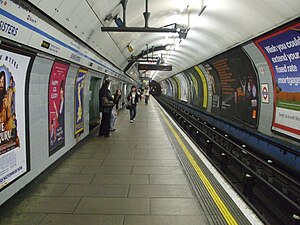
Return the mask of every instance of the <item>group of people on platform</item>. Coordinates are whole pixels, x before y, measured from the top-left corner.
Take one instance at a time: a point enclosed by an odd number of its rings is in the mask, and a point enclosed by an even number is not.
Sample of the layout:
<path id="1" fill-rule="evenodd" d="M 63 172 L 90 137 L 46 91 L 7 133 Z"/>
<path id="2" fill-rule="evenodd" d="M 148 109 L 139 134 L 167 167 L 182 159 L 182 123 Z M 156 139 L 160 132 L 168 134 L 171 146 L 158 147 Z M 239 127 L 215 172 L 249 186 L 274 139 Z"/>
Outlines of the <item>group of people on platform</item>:
<path id="1" fill-rule="evenodd" d="M 100 127 L 99 132 L 99 136 L 109 137 L 111 131 L 115 131 L 115 123 L 119 108 L 119 104 L 122 94 L 120 89 L 116 90 L 115 94 L 112 95 L 109 87 L 110 87 L 111 80 L 105 80 L 99 92 L 99 109 L 102 114 Z M 133 123 L 136 117 L 137 113 L 137 106 L 139 102 L 142 98 L 143 95 L 145 99 L 145 104 L 148 104 L 150 93 L 149 87 L 146 87 L 143 91 L 135 87 L 137 86 L 132 86 L 129 94 L 126 99 L 127 99 L 126 109 L 128 109 L 130 113 L 130 122 Z"/>

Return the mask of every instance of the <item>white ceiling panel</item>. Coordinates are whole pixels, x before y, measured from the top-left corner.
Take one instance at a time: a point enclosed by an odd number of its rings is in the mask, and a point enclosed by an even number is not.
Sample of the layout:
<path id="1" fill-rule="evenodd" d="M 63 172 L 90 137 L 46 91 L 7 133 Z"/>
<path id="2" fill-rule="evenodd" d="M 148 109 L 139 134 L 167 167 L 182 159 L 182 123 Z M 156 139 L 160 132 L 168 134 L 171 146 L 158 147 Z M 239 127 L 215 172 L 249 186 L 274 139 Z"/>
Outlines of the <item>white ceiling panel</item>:
<path id="1" fill-rule="evenodd" d="M 90 8 L 87 4 L 85 0 L 83 0 L 78 4 L 76 6 L 73 10 L 69 17 L 70 22 L 68 23 L 69 27 L 70 30 L 75 33 L 79 36 L 81 32 L 78 26 L 81 21 L 89 14 L 91 13 L 91 9 Z M 68 2 L 73 1 L 71 0 L 64 0 Z M 77 1 L 79 0 L 75 0 Z"/>
<path id="2" fill-rule="evenodd" d="M 63 0 L 58 9 L 58 12 L 53 15 L 53 18 L 60 23 L 66 25 L 70 23 L 70 18 L 75 12 L 76 8 L 80 7 L 79 6 L 82 1 L 86 2 L 83 0 Z M 49 0 L 47 1 L 50 2 L 53 0 L 49 1 Z"/>
<path id="3" fill-rule="evenodd" d="M 132 55 L 138 55 L 145 49 L 147 44 L 151 47 L 169 44 L 171 49 L 165 54 L 171 54 L 165 60 L 168 58 L 167 63 L 173 63 L 173 71 L 167 72 L 149 73 L 152 77 L 156 74 L 155 79 L 160 80 L 195 65 L 224 51 L 253 38 L 265 32 L 300 16 L 300 0 L 204 0 L 204 5 L 208 6 L 199 18 L 198 14 L 202 6 L 201 0 L 149 0 L 149 10 L 151 14 L 149 22 L 149 26 L 158 27 L 173 23 L 181 24 L 190 28 L 186 39 L 182 40 L 179 45 L 179 38 L 172 38 L 174 35 L 178 37 L 178 33 L 172 34 L 146 33 L 101 33 L 101 26 L 116 26 L 113 20 L 105 21 L 106 15 L 118 16 L 123 20 L 122 8 L 120 4 L 120 0 L 40 0 L 30 0 L 49 15 L 54 15 L 54 19 L 60 23 L 90 45 L 101 54 L 123 70 L 128 64 L 127 59 Z M 127 26 L 144 26 L 143 12 L 145 11 L 145 0 L 128 0 L 127 11 Z M 133 48 L 133 52 L 130 53 L 126 48 L 129 43 Z M 132 76 L 135 76 L 135 67 L 127 73 L 133 72 Z M 58 12 L 54 11 L 58 7 Z M 66 21 L 67 17 L 71 21 Z M 176 51 L 171 51 L 174 47 Z"/>
<path id="4" fill-rule="evenodd" d="M 35 5 L 39 5 L 37 4 L 42 0 L 31 0 L 31 3 Z"/>
<path id="5" fill-rule="evenodd" d="M 46 0 L 40 0 L 40 1 L 37 5 L 37 7 L 46 13 L 50 16 L 52 17 L 57 11 L 58 8 L 63 1 L 64 0 L 50 0 L 52 1 Z M 33 0 L 29 1 L 32 2 L 34 5 L 34 2 L 37 2 Z"/>

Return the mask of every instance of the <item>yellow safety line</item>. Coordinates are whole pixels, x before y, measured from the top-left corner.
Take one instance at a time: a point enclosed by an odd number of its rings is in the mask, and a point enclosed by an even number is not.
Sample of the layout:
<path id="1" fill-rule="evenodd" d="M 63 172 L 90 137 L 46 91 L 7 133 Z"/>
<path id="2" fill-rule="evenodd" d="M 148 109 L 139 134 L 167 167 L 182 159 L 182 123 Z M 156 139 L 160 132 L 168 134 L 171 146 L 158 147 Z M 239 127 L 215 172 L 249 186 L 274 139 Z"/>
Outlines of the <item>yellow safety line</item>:
<path id="1" fill-rule="evenodd" d="M 160 112 L 165 121 L 175 137 L 177 141 L 181 147 L 187 157 L 200 178 L 205 186 L 210 195 L 220 211 L 227 223 L 227 224 L 232 225 L 238 225 L 238 224 L 224 203 L 217 193 L 214 189 L 212 185 L 198 165 L 181 139 L 175 130 L 161 110 L 160 111 Z"/>

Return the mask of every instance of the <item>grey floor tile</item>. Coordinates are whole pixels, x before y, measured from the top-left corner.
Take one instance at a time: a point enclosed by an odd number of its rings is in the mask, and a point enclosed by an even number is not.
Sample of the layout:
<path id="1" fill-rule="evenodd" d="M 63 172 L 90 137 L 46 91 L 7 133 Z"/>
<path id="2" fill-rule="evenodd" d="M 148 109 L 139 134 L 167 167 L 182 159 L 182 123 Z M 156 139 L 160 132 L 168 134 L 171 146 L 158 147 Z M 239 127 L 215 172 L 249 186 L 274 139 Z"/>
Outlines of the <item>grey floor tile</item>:
<path id="1" fill-rule="evenodd" d="M 80 173 L 81 169 L 82 171 L 82 166 L 68 166 L 63 164 L 54 169 L 53 173 L 64 174 L 75 174 Z"/>
<path id="2" fill-rule="evenodd" d="M 149 199 L 137 198 L 138 199 L 132 198 L 83 198 L 79 204 L 75 211 L 75 213 L 84 214 L 111 214 L 109 215 L 116 214 L 122 215 L 130 214 L 141 215 L 149 214 Z"/>
<path id="3" fill-rule="evenodd" d="M 135 153 L 130 153 L 126 152 L 128 153 L 108 153 L 106 157 L 108 159 L 134 159 Z"/>
<path id="4" fill-rule="evenodd" d="M 87 166 L 82 169 L 81 174 L 104 174 L 108 175 L 115 174 L 131 174 L 132 170 L 132 167 L 107 167 L 103 166 L 99 167 L 91 167 Z"/>
<path id="5" fill-rule="evenodd" d="M 169 141 L 167 142 L 165 142 L 160 145 L 158 144 L 153 145 L 153 144 L 147 146 L 148 149 L 166 149 L 170 148 L 168 149 L 173 149 L 173 147 L 170 143 Z M 145 148 L 146 146 L 142 144 L 137 144 L 136 148 Z"/>
<path id="6" fill-rule="evenodd" d="M 37 213 L 17 213 L 12 215 L 9 217 L 5 217 L 7 218 L 0 219 L 0 224 L 3 225 L 39 225 L 42 220 L 46 215 L 47 214 Z"/>
<path id="7" fill-rule="evenodd" d="M 17 207 L 17 212 L 21 212 L 40 213 L 73 213 L 80 199 L 80 197 L 30 197 L 26 199 Z"/>
<path id="8" fill-rule="evenodd" d="M 91 148 L 87 146 L 83 147 L 85 148 L 81 148 L 76 151 L 77 153 L 86 154 L 104 154 L 108 153 L 110 149 L 104 146 L 96 148 Z"/>
<path id="9" fill-rule="evenodd" d="M 207 225 L 209 224 L 205 216 L 151 216 L 138 216 L 128 215 L 130 216 L 125 216 L 125 221 L 124 225 Z"/>
<path id="10" fill-rule="evenodd" d="M 148 176 L 146 175 L 96 175 L 92 183 L 95 184 L 149 184 Z"/>
<path id="11" fill-rule="evenodd" d="M 193 195 L 189 187 L 190 186 L 186 186 L 180 185 L 181 186 L 171 185 L 130 185 L 129 197 L 146 197 L 153 198 L 157 197 L 157 198 L 161 197 L 166 198 L 191 198 L 194 196 Z"/>
<path id="12" fill-rule="evenodd" d="M 70 185 L 67 189 L 64 194 L 64 196 L 76 196 L 95 197 L 127 197 L 129 186 L 130 185 Z"/>
<path id="13" fill-rule="evenodd" d="M 148 149 L 148 152 L 146 153 L 151 154 L 169 154 L 173 155 L 174 153 L 175 155 L 178 153 L 173 150 L 175 149 Z"/>
<path id="14" fill-rule="evenodd" d="M 67 188 L 70 185 L 68 184 L 49 184 L 41 183 L 31 191 L 31 195 L 36 196 L 61 196 Z"/>
<path id="15" fill-rule="evenodd" d="M 78 152 L 78 153 L 76 152 L 72 154 L 69 158 L 70 159 L 90 159 L 94 157 L 91 157 L 95 154 L 93 153 L 86 153 L 88 154 Z M 104 153 L 103 155 L 105 155 Z"/>
<path id="16" fill-rule="evenodd" d="M 173 185 L 171 184 L 178 185 L 185 185 L 189 184 L 189 183 L 185 175 L 150 175 L 150 184 L 158 184 Z"/>
<path id="17" fill-rule="evenodd" d="M 149 174 L 166 175 L 178 175 L 183 174 L 183 171 L 181 167 L 147 167 L 143 167 L 135 166 L 137 167 L 133 167 L 132 175 L 133 174 Z"/>
<path id="18" fill-rule="evenodd" d="M 149 134 L 147 137 L 148 140 L 153 142 L 158 140 L 162 140 L 163 142 L 167 142 L 169 140 L 167 135 L 165 134 L 166 135 L 158 134 Z M 161 125 L 160 123 L 159 127 Z M 153 129 L 155 129 L 154 127 Z"/>
<path id="19" fill-rule="evenodd" d="M 135 155 L 135 159 L 177 159 L 176 155 L 174 155 L 176 154 L 172 152 L 168 154 L 160 153 L 161 154 L 157 153 L 152 153 L 146 154 L 136 153 Z"/>
<path id="20" fill-rule="evenodd" d="M 105 158 L 107 154 L 108 153 L 100 153 L 95 152 L 91 153 L 86 153 L 88 154 L 82 153 L 75 153 L 69 158 L 72 159 L 105 159 Z"/>
<path id="21" fill-rule="evenodd" d="M 113 159 L 105 159 L 104 163 L 103 161 L 103 166 L 147 166 L 148 164 L 148 160 L 142 159 L 134 159 L 130 160 L 122 159 L 117 160 Z"/>
<path id="22" fill-rule="evenodd" d="M 43 220 L 41 224 L 42 225 L 50 225 L 48 224 L 55 225 L 123 225 L 124 216 L 118 215 L 77 215 L 71 214 L 73 215 L 59 214 L 48 214 Z"/>
<path id="23" fill-rule="evenodd" d="M 126 144 L 124 143 L 114 143 L 116 142 L 109 143 L 105 143 L 105 148 L 108 149 L 131 149 L 133 147 L 132 143 L 128 143 L 128 140 Z"/>
<path id="24" fill-rule="evenodd" d="M 197 203 L 195 199 L 151 199 L 151 214 L 156 215 L 197 215 L 204 214 Z"/>
<path id="25" fill-rule="evenodd" d="M 104 159 L 68 159 L 61 165 L 70 166 L 87 166 L 85 165 L 90 166 L 100 166 L 102 164 L 103 160 Z"/>
<path id="26" fill-rule="evenodd" d="M 109 153 L 114 154 L 126 154 L 126 153 L 130 154 L 139 153 L 143 153 L 147 154 L 148 153 L 148 149 L 139 149 L 134 148 L 130 149 L 111 149 L 109 152 Z"/>
<path id="27" fill-rule="evenodd" d="M 74 184 L 87 184 L 91 183 L 91 182 L 94 177 L 94 175 L 90 174 L 51 174 L 45 179 L 44 183 L 51 183 L 55 184 L 55 183 Z"/>
<path id="28" fill-rule="evenodd" d="M 178 159 L 150 159 L 152 160 L 148 160 L 149 167 L 150 166 L 155 166 L 162 167 L 167 166 L 165 167 L 181 166 L 181 165 Z"/>

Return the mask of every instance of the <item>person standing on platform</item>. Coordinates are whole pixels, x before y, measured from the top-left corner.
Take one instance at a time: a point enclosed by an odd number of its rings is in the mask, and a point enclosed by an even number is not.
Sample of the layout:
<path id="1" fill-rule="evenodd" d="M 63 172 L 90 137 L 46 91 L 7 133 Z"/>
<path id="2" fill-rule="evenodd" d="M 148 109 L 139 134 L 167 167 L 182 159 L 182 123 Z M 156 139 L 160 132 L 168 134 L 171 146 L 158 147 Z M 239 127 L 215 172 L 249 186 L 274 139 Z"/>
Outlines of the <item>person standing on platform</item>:
<path id="1" fill-rule="evenodd" d="M 117 89 L 116 92 L 113 97 L 114 106 L 111 113 L 110 124 L 110 131 L 115 131 L 116 129 L 114 128 L 115 124 L 115 122 L 117 114 L 119 107 L 119 102 L 121 95 L 121 90 L 119 89 Z"/>
<path id="2" fill-rule="evenodd" d="M 149 86 L 145 87 L 144 94 L 145 100 L 145 104 L 148 104 L 148 102 L 150 95 L 149 87 L 147 87 Z"/>
<path id="3" fill-rule="evenodd" d="M 140 101 L 141 101 L 143 96 L 143 93 L 141 89 L 138 89 L 137 94 L 138 92 L 139 100 Z"/>
<path id="4" fill-rule="evenodd" d="M 114 105 L 113 100 L 113 98 L 109 89 L 110 80 L 105 80 L 99 92 L 99 108 L 101 113 L 102 111 L 102 118 L 99 131 L 99 136 L 109 137 L 110 129 L 110 118 L 112 109 Z"/>
<path id="5" fill-rule="evenodd" d="M 128 96 L 127 99 L 130 106 L 130 121 L 132 124 L 135 119 L 137 112 L 137 105 L 139 101 L 139 96 L 137 92 L 137 90 L 135 86 L 132 86 L 131 89 L 131 91 Z"/>

